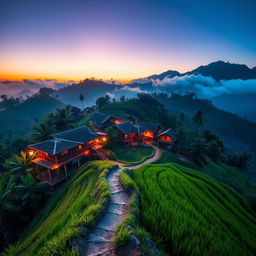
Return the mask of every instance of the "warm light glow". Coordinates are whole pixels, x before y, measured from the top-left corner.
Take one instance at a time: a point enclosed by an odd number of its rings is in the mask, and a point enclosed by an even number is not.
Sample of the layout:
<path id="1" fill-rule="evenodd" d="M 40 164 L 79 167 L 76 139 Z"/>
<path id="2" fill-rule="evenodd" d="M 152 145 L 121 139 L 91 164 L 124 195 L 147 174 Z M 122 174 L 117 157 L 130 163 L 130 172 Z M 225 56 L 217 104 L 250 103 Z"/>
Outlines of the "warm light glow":
<path id="1" fill-rule="evenodd" d="M 107 140 L 106 136 L 105 138 L 104 136 L 102 139 L 103 142 L 106 142 Z"/>
<path id="2" fill-rule="evenodd" d="M 120 120 L 116 119 L 114 121 L 115 124 L 120 124 L 121 123 Z"/>
<path id="3" fill-rule="evenodd" d="M 154 133 L 150 131 L 146 131 L 141 134 L 146 137 L 154 138 Z"/>
<path id="4" fill-rule="evenodd" d="M 84 155 L 89 155 L 90 151 L 88 150 L 87 149 L 84 153 Z"/>
<path id="5" fill-rule="evenodd" d="M 99 141 L 99 139 L 94 140 L 96 141 L 97 144 Z"/>
<path id="6" fill-rule="evenodd" d="M 29 156 L 33 156 L 34 155 L 34 151 L 32 150 L 28 152 Z"/>
<path id="7" fill-rule="evenodd" d="M 54 170 L 59 168 L 59 165 L 57 164 L 53 166 L 52 169 Z"/>
<path id="8" fill-rule="evenodd" d="M 79 145 L 78 147 L 80 151 L 82 147 L 82 146 L 83 145 Z"/>

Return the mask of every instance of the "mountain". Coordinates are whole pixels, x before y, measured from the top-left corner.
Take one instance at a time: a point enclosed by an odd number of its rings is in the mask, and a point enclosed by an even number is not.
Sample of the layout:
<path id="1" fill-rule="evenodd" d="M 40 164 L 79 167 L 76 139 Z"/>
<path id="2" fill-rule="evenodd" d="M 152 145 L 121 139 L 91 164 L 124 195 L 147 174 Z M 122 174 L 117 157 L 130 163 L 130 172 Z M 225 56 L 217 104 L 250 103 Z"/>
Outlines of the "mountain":
<path id="1" fill-rule="evenodd" d="M 227 62 L 221 61 L 217 61 L 209 64 L 205 66 L 201 66 L 191 71 L 184 73 L 187 74 L 200 74 L 205 76 L 209 76 L 213 77 L 217 81 L 221 80 L 240 79 L 246 80 L 249 79 L 256 79 L 256 67 L 255 67 L 251 69 L 246 66 L 247 65 L 241 64 L 234 64 Z"/>
<path id="2" fill-rule="evenodd" d="M 36 123 L 42 119 L 43 115 L 53 112 L 58 108 L 65 106 L 61 101 L 52 97 L 45 95 L 36 95 L 31 97 L 23 102 L 15 106 L 2 111 L 0 111 L 0 118 L 1 122 L 0 131 L 11 129 L 29 129 Z"/>
<path id="3" fill-rule="evenodd" d="M 169 71 L 164 72 L 160 74 L 156 74 L 146 77 L 149 79 L 159 79 L 161 80 L 166 77 L 171 78 L 177 76 L 181 76 L 181 74 L 177 71 L 173 70 L 169 70 Z"/>
<path id="4" fill-rule="evenodd" d="M 113 85 L 100 80 L 91 80 L 87 79 L 77 84 L 70 85 L 64 88 L 60 89 L 55 93 L 58 98 L 63 102 L 66 104 L 69 104 L 77 107 L 81 107 L 81 101 L 79 100 L 79 96 L 80 94 L 84 94 L 85 98 L 84 102 L 84 106 L 89 106 L 94 105 L 97 98 L 106 95 L 106 93 L 111 93 L 116 89 L 120 87 L 120 85 Z"/>

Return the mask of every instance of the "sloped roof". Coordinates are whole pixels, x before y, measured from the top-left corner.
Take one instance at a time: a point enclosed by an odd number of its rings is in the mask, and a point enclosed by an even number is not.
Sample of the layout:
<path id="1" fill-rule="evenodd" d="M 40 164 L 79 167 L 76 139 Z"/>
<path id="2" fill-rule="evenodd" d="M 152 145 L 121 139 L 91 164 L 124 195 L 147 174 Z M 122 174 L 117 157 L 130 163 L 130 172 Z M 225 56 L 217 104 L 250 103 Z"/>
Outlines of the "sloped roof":
<path id="1" fill-rule="evenodd" d="M 100 113 L 94 113 L 91 118 L 90 120 L 95 122 L 98 123 L 102 123 L 112 116 L 108 115 L 110 114 Z"/>
<path id="2" fill-rule="evenodd" d="M 138 126 L 139 126 L 139 132 L 151 131 L 154 132 L 158 131 L 160 129 L 160 125 L 159 124 L 144 122 L 140 122 Z"/>
<path id="3" fill-rule="evenodd" d="M 83 126 L 81 127 L 69 130 L 59 133 L 54 134 L 53 137 L 54 138 L 60 138 L 66 140 L 67 140 L 81 144 L 83 144 L 95 139 L 101 137 L 100 135 L 89 130 L 86 126 Z"/>
<path id="4" fill-rule="evenodd" d="M 58 138 L 54 138 L 54 139 L 49 140 L 34 144 L 28 146 L 31 148 L 45 152 L 46 152 L 52 155 L 55 155 L 66 150 L 73 148 L 80 144 L 82 143 L 80 143 L 66 140 Z"/>
<path id="5" fill-rule="evenodd" d="M 176 139 L 176 133 L 170 128 L 166 130 L 159 135 L 159 136 L 166 135 L 174 139 Z"/>
<path id="6" fill-rule="evenodd" d="M 125 122 L 115 125 L 116 128 L 120 130 L 123 134 L 138 133 L 138 128 L 128 121 L 126 122 Z"/>

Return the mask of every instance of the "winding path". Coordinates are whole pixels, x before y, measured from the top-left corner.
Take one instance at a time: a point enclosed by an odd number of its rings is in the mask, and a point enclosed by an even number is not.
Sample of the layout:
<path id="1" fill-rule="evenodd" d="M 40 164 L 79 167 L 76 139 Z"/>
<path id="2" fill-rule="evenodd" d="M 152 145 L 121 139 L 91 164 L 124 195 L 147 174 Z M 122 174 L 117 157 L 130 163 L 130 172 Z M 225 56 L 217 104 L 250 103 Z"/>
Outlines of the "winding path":
<path id="1" fill-rule="evenodd" d="M 120 183 L 119 177 L 121 170 L 125 166 L 121 163 L 113 161 L 114 164 L 118 164 L 119 167 L 111 172 L 107 177 L 107 181 L 111 192 L 110 203 L 105 213 L 97 224 L 95 228 L 90 234 L 87 240 L 86 248 L 81 255 L 86 256 L 110 256 L 114 255 L 114 251 L 113 240 L 118 224 L 122 222 L 123 219 L 126 215 L 128 208 L 129 197 L 123 189 Z M 149 145 L 155 149 L 155 153 L 154 156 L 137 165 L 131 166 L 127 168 L 134 170 L 147 163 L 151 163 L 159 159 L 161 155 L 161 150 L 153 145 Z"/>

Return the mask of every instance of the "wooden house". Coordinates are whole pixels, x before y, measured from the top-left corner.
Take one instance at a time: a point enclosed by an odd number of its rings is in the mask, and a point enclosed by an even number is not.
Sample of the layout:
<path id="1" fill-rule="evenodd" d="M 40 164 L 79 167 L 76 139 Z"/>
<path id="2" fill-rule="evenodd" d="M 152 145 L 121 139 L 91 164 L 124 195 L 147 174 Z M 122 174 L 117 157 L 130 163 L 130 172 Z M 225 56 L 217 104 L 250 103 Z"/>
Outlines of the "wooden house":
<path id="1" fill-rule="evenodd" d="M 160 133 L 158 137 L 158 142 L 161 144 L 168 144 L 170 145 L 174 143 L 176 139 L 176 135 L 174 131 L 170 128 Z"/>
<path id="2" fill-rule="evenodd" d="M 33 161 L 36 165 L 40 166 L 41 171 L 37 178 L 44 180 L 50 185 L 54 185 L 64 179 L 72 173 L 73 165 L 76 164 L 80 167 L 80 161 L 88 158 L 98 150 L 104 146 L 107 140 L 106 134 L 100 133 L 95 133 L 90 131 L 87 127 L 83 126 L 78 128 L 73 129 L 59 133 L 54 134 L 52 139 L 38 143 L 29 145 L 28 148 L 28 153 L 31 155 L 36 155 L 36 157 Z"/>
<path id="3" fill-rule="evenodd" d="M 153 123 L 141 122 L 136 126 L 138 127 L 138 131 L 139 135 L 138 136 L 142 143 L 151 143 L 158 137 L 161 126 L 157 124 Z"/>
<path id="4" fill-rule="evenodd" d="M 116 125 L 113 127 L 117 130 L 118 134 L 118 142 L 121 142 L 127 144 L 138 144 L 138 129 L 135 125 L 128 121 Z"/>

